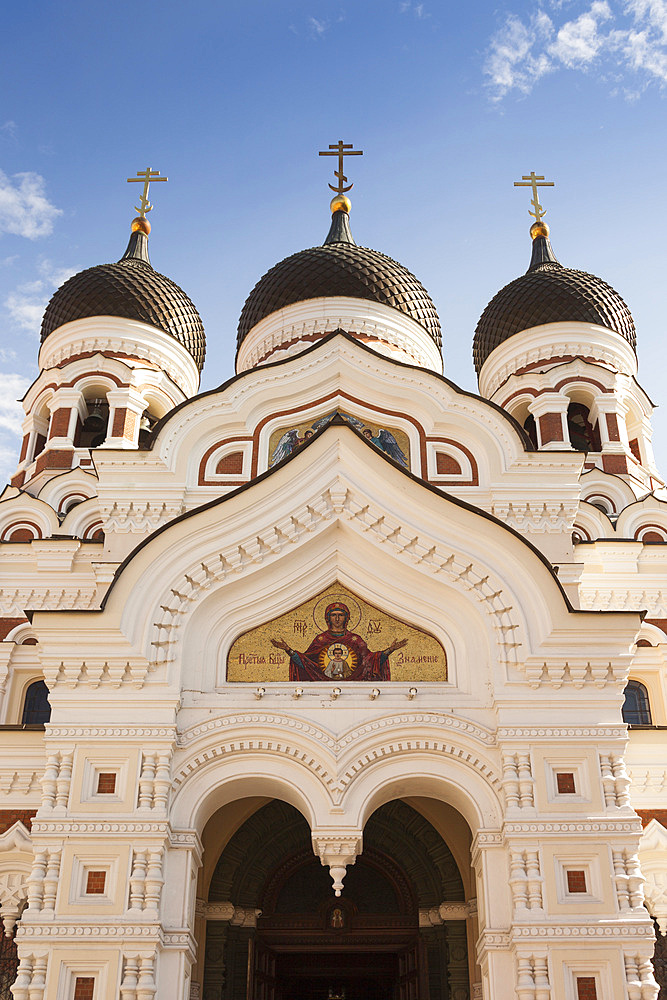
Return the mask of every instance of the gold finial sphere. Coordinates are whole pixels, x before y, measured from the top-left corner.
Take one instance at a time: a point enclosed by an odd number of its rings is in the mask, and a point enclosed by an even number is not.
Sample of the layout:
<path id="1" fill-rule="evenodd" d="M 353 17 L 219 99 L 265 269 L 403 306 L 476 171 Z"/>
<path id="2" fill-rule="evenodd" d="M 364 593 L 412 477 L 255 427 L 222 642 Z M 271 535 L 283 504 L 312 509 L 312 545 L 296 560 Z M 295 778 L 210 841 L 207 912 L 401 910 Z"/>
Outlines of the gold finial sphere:
<path id="1" fill-rule="evenodd" d="M 351 200 L 342 194 L 337 194 L 331 201 L 330 206 L 332 214 L 339 211 L 343 211 L 349 214 L 351 207 Z"/>
<path id="2" fill-rule="evenodd" d="M 550 233 L 549 226 L 543 221 L 539 221 L 532 224 L 530 228 L 530 234 L 533 240 L 539 237 L 543 237 L 548 238 Z"/>
<path id="3" fill-rule="evenodd" d="M 151 230 L 151 224 L 146 218 L 138 216 L 131 222 L 131 228 L 132 232 L 141 232 L 148 236 Z"/>

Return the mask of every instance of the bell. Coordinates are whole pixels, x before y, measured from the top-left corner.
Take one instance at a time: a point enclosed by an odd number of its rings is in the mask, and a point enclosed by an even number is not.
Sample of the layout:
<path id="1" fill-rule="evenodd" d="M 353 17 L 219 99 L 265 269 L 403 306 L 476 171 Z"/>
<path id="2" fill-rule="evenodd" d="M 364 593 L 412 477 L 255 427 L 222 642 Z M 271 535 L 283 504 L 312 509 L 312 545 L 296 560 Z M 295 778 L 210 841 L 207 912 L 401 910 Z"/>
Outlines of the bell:
<path id="1" fill-rule="evenodd" d="M 152 422 L 149 416 L 144 413 L 140 420 L 140 432 L 150 432 L 152 426 Z"/>
<path id="2" fill-rule="evenodd" d="M 84 424 L 85 429 L 89 431 L 100 431 L 106 429 L 107 419 L 102 411 L 102 400 L 97 399 L 92 401 L 91 407 L 89 408 L 89 412 Z"/>

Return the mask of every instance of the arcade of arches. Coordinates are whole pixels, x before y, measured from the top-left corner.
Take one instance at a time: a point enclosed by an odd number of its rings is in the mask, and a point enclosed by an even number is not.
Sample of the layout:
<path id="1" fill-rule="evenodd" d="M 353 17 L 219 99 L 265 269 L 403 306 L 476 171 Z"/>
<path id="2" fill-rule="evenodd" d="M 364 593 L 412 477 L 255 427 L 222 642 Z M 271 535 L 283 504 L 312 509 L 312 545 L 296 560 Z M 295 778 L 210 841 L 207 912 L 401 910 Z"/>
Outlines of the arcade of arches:
<path id="1" fill-rule="evenodd" d="M 469 938 L 474 930 L 465 918 L 466 894 L 461 869 L 442 835 L 416 807 L 426 800 L 394 800 L 377 809 L 365 825 L 362 855 L 348 868 L 341 897 L 335 897 L 329 872 L 313 853 L 309 825 L 293 806 L 280 800 L 257 800 L 255 810 L 237 826 L 208 872 L 203 987 L 203 1000 L 327 1000 L 331 996 L 343 996 L 348 1000 L 411 1000 L 418 997 L 433 1000 L 466 1000 L 470 995 Z M 445 818 L 450 812 L 458 842 L 463 828 L 470 834 L 458 813 L 443 806 Z M 210 819 L 203 841 L 214 842 L 219 814 Z M 470 870 L 463 876 L 470 885 Z"/>

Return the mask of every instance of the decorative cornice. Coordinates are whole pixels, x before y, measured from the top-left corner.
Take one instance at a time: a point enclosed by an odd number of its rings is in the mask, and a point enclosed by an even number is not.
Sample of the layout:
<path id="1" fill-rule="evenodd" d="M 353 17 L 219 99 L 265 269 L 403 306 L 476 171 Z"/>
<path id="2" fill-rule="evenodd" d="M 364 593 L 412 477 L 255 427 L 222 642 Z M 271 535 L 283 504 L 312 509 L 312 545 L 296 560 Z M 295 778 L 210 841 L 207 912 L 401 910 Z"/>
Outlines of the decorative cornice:
<path id="1" fill-rule="evenodd" d="M 565 740 L 591 738 L 597 741 L 604 739 L 627 739 L 627 731 L 625 726 L 575 727 L 557 727 L 553 726 L 545 727 L 500 727 L 497 731 L 498 743 L 515 739 L 520 740 L 557 739 Z"/>
<path id="2" fill-rule="evenodd" d="M 82 727 L 78 726 L 47 725 L 46 737 L 61 740 L 69 739 L 78 740 L 90 738 L 115 739 L 157 739 L 174 740 L 176 735 L 176 727 L 149 726 L 126 727 L 106 726 Z"/>
<path id="3" fill-rule="evenodd" d="M 591 835 L 597 837 L 601 834 L 608 836 L 622 836 L 625 840 L 628 834 L 639 836 L 642 830 L 640 818 L 628 820 L 624 817 L 619 819 L 585 820 L 574 822 L 565 820 L 561 821 L 523 822 L 507 821 L 503 827 L 504 834 L 508 837 L 552 834 L 557 837 L 566 834 Z"/>

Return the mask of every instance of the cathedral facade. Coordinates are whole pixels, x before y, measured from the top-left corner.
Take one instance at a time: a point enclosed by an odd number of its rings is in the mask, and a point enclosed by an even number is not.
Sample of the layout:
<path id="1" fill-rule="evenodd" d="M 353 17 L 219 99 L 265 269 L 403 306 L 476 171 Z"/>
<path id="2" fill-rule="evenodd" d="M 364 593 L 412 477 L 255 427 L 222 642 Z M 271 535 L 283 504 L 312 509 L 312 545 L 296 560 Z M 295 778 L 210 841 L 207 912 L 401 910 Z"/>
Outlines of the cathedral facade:
<path id="1" fill-rule="evenodd" d="M 667 665 L 667 493 L 651 449 L 651 402 L 638 383 L 634 322 L 622 297 L 601 279 L 558 262 L 537 204 L 529 269 L 493 297 L 473 335 L 479 394 L 463 391 L 443 376 L 440 323 L 433 302 L 417 277 L 385 254 L 356 245 L 350 226 L 350 203 L 341 191 L 332 201 L 331 227 L 323 244 L 286 257 L 259 280 L 240 313 L 236 374 L 216 390 L 197 393 L 206 345 L 200 315 L 184 291 L 150 265 L 146 214 L 135 219 L 124 256 L 71 277 L 54 295 L 43 317 L 38 376 L 26 395 L 24 436 L 16 474 L 0 498 L 0 724 L 0 997 L 4 1000 L 616 1000 L 656 1000 L 665 977 L 667 917 Z"/>

